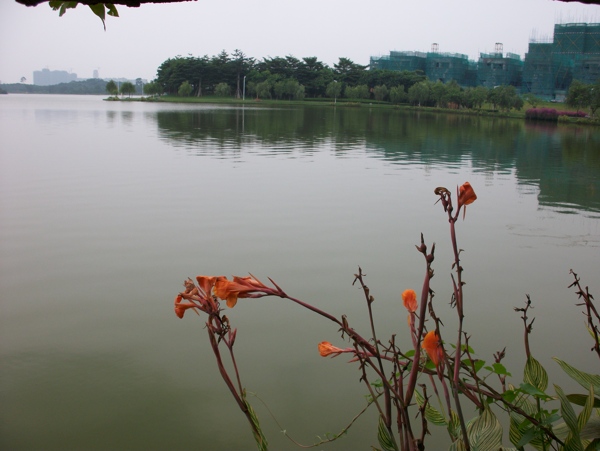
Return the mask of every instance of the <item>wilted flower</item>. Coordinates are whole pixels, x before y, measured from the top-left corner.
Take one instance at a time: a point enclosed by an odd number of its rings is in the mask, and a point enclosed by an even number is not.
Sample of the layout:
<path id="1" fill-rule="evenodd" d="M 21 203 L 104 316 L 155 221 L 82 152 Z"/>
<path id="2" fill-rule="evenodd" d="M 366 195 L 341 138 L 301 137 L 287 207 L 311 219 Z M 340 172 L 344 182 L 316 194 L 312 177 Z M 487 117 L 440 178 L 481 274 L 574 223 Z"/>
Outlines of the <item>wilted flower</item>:
<path id="1" fill-rule="evenodd" d="M 424 338 L 422 342 L 422 346 L 426 351 L 434 365 L 437 367 L 442 360 L 444 355 L 442 345 L 441 347 L 440 338 L 436 331 L 429 331 Z"/>
<path id="2" fill-rule="evenodd" d="M 469 182 L 465 182 L 459 189 L 458 200 L 458 207 L 465 206 L 470 204 L 474 202 L 477 198 L 477 197 L 472 187 Z"/>
<path id="3" fill-rule="evenodd" d="M 416 311 L 418 306 L 418 304 L 415 291 L 411 289 L 406 289 L 402 294 L 402 298 L 404 307 L 411 313 Z"/>
<path id="4" fill-rule="evenodd" d="M 271 294 L 274 294 L 274 290 L 251 276 L 243 277 L 234 276 L 232 282 L 225 278 L 217 278 L 214 289 L 216 296 L 226 301 L 228 307 L 232 308 L 236 305 L 238 298 L 253 298 L 260 297 Z"/>
<path id="5" fill-rule="evenodd" d="M 338 347 L 334 346 L 329 342 L 325 341 L 324 341 L 318 344 L 318 346 L 319 352 L 322 357 L 325 357 L 334 354 L 338 355 L 346 351 Z"/>

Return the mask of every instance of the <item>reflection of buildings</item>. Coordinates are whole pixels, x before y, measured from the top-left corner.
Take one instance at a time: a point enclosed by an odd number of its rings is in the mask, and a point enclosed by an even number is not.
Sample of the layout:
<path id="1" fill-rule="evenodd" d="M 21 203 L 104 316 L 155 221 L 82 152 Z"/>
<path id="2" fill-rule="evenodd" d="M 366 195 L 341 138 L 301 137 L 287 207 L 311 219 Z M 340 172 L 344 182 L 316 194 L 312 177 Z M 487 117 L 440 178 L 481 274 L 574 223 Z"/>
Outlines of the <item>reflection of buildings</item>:
<path id="1" fill-rule="evenodd" d="M 563 98 L 571 83 L 574 79 L 587 83 L 595 83 L 600 77 L 600 23 L 555 24 L 553 40 L 532 40 L 524 60 L 518 55 L 510 53 L 503 54 L 502 44 L 497 42 L 494 53 L 481 53 L 478 62 L 468 60 L 466 55 L 443 53 L 438 53 L 438 44 L 434 44 L 430 53 L 393 51 L 388 55 L 370 58 L 371 69 L 385 69 L 403 71 L 422 70 L 429 80 L 446 82 L 454 79 L 460 86 L 472 86 L 479 85 L 490 87 L 501 85 L 512 85 L 520 88 L 523 93 L 531 93 L 546 98 Z"/>
<path id="2" fill-rule="evenodd" d="M 54 85 L 62 83 L 66 83 L 77 80 L 77 74 L 59 70 L 53 71 L 45 68 L 40 71 L 33 71 L 33 85 L 44 86 Z"/>

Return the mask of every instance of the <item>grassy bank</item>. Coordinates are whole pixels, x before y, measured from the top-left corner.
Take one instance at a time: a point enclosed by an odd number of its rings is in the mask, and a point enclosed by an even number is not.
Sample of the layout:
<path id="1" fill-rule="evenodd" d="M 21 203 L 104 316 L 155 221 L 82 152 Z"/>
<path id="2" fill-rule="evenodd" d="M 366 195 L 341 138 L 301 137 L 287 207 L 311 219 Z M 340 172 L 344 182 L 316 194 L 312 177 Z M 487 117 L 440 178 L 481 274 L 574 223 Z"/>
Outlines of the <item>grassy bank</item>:
<path id="1" fill-rule="evenodd" d="M 315 98 L 300 100 L 281 100 L 246 98 L 245 100 L 228 97 L 205 96 L 201 97 L 182 97 L 169 95 L 156 98 L 142 97 L 116 99 L 112 97 L 105 100 L 138 101 L 143 101 L 173 103 L 204 104 L 240 105 L 255 105 L 279 107 L 300 105 L 305 106 L 327 105 L 343 108 L 374 108 L 395 109 L 469 115 L 515 119 L 525 120 L 525 111 L 533 106 L 528 104 L 520 110 L 502 111 L 493 108 L 492 104 L 484 104 L 481 109 L 453 109 L 433 107 L 419 107 L 406 104 L 392 104 L 387 102 L 368 100 L 346 99 L 336 99 L 335 102 L 328 98 Z M 600 126 L 600 119 L 580 118 L 565 117 L 561 116 L 559 122 L 563 124 L 580 124 Z M 570 111 L 574 112 L 578 110 L 563 103 L 541 102 L 535 108 L 548 108 L 560 111 Z"/>

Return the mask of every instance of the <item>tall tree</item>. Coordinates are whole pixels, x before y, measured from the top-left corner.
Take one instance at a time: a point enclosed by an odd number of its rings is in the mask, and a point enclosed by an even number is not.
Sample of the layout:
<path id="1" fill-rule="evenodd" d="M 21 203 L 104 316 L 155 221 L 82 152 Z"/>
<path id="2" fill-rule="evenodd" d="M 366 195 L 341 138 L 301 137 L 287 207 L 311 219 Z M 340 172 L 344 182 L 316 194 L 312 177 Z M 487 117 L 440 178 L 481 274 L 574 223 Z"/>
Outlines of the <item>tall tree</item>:
<path id="1" fill-rule="evenodd" d="M 106 85 L 106 90 L 110 95 L 114 96 L 118 95 L 119 91 L 117 84 L 112 80 L 110 80 Z"/>
<path id="2" fill-rule="evenodd" d="M 122 83 L 120 89 L 120 93 L 123 95 L 128 95 L 130 98 L 132 94 L 136 92 L 135 85 L 132 83 L 128 81 Z"/>
<path id="3" fill-rule="evenodd" d="M 235 49 L 233 53 L 231 63 L 234 69 L 236 76 L 236 92 L 235 97 L 239 99 L 242 93 L 240 87 L 241 78 L 242 74 L 247 74 L 251 71 L 253 66 L 255 62 L 253 58 L 247 57 L 240 49 Z"/>
<path id="4" fill-rule="evenodd" d="M 309 97 L 316 97 L 324 95 L 326 85 L 333 80 L 333 72 L 322 62 L 318 61 L 317 57 L 304 57 L 301 62 L 300 62 L 296 71 L 296 78 L 301 85 L 305 86 L 306 94 Z M 325 76 L 324 71 L 328 73 L 329 77 Z"/>
<path id="5" fill-rule="evenodd" d="M 338 63 L 334 65 L 334 71 L 335 75 L 340 82 L 346 83 L 353 86 L 357 84 L 365 71 L 367 66 L 358 65 L 348 58 L 340 57 Z"/>

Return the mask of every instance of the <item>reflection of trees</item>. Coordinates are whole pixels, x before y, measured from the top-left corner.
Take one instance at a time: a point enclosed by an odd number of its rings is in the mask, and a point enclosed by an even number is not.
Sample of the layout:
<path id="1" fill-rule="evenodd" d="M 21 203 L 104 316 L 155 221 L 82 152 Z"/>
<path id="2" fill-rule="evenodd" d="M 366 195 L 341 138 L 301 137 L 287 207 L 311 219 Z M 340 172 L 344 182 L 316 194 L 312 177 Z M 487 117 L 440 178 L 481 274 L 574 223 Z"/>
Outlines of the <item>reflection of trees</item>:
<path id="1" fill-rule="evenodd" d="M 549 126 L 545 127 L 528 128 L 526 138 L 520 146 L 516 164 L 518 180 L 522 183 L 533 183 L 539 186 L 540 193 L 538 199 L 540 204 L 556 208 L 573 208 L 596 212 L 600 212 L 600 142 L 600 134 L 592 127 L 565 127 Z"/>
<path id="2" fill-rule="evenodd" d="M 176 146 L 187 148 L 198 154 L 215 155 L 236 155 L 240 152 L 291 153 L 314 151 L 332 142 L 337 155 L 355 147 L 366 148 L 369 156 L 384 159 L 392 164 L 420 164 L 457 169 L 466 165 L 480 171 L 515 173 L 519 183 L 540 186 L 539 204 L 557 207 L 568 205 L 594 211 L 600 211 L 600 134 L 593 128 L 550 127 L 525 124 L 520 121 L 455 114 L 442 114 L 401 110 L 342 107 L 338 108 L 311 106 L 302 108 L 215 108 L 186 111 L 157 112 L 156 117 L 160 135 Z"/>

